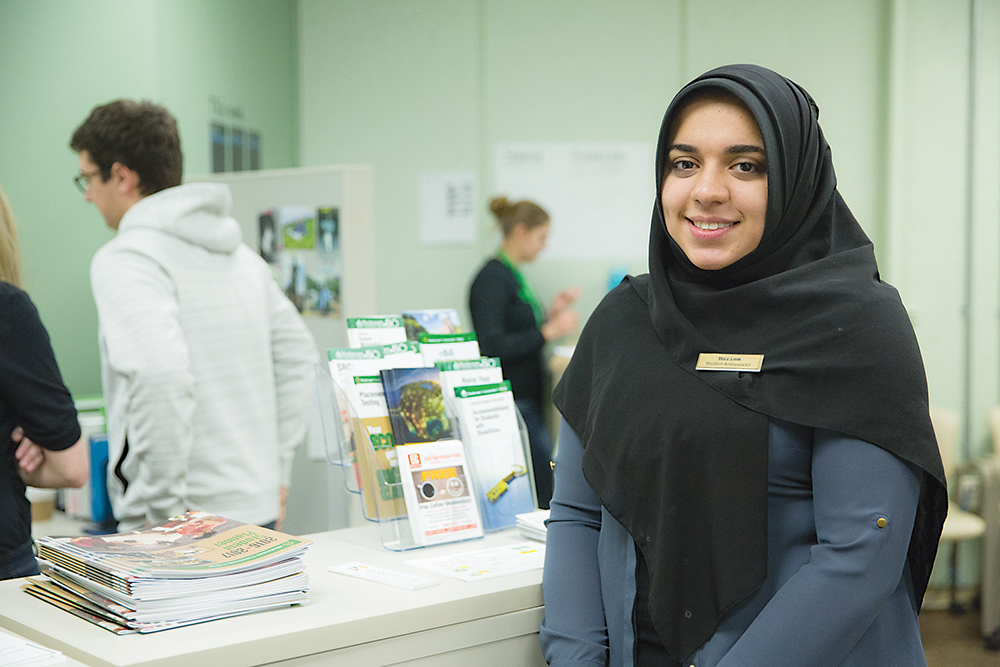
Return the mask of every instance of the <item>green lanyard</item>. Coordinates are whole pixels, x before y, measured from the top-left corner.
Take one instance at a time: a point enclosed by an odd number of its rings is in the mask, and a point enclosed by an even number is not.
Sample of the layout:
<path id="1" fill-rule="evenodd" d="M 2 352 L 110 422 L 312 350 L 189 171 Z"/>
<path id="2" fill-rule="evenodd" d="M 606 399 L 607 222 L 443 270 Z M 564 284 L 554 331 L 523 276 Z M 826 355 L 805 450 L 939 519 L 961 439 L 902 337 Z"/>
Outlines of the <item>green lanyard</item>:
<path id="1" fill-rule="evenodd" d="M 535 316 L 536 324 L 540 327 L 545 321 L 545 314 L 544 309 L 539 300 L 536 293 L 526 281 L 516 265 L 501 248 L 497 253 L 497 259 L 510 269 L 514 275 L 519 285 L 518 297 L 532 308 Z"/>

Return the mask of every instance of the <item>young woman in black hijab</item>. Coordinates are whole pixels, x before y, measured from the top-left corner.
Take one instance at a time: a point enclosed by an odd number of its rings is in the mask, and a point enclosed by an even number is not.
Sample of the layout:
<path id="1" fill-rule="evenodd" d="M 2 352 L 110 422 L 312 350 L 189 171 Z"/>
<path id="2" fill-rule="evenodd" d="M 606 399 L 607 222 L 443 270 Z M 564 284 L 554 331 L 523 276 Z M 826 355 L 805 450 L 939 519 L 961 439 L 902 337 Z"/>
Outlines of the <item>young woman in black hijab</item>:
<path id="1" fill-rule="evenodd" d="M 917 619 L 947 506 L 942 466 L 928 413 L 926 381 L 916 339 L 896 290 L 880 281 L 872 246 L 836 189 L 831 153 L 818 124 L 818 107 L 804 89 L 773 71 L 748 64 L 711 70 L 684 87 L 669 105 L 660 130 L 656 167 L 657 196 L 651 226 L 648 275 L 630 277 L 606 297 L 589 319 L 554 399 L 563 416 L 544 576 L 546 615 L 541 631 L 544 654 L 552 665 L 841 666 L 909 667 L 925 664 Z"/>

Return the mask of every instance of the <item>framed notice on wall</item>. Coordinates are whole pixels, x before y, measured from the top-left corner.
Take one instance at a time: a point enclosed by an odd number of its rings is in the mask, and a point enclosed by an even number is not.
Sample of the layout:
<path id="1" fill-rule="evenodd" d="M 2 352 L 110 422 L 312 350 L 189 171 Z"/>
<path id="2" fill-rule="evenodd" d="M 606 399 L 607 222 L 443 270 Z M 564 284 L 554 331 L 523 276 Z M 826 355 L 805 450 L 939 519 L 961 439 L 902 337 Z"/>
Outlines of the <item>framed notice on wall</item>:
<path id="1" fill-rule="evenodd" d="M 553 220 L 544 256 L 550 258 L 644 257 L 647 251 L 650 219 L 655 196 L 653 179 L 654 148 L 652 144 L 635 142 L 576 143 L 572 142 L 512 142 L 498 144 L 495 151 L 494 194 L 506 196 L 509 200 L 531 199 L 548 211 Z"/>

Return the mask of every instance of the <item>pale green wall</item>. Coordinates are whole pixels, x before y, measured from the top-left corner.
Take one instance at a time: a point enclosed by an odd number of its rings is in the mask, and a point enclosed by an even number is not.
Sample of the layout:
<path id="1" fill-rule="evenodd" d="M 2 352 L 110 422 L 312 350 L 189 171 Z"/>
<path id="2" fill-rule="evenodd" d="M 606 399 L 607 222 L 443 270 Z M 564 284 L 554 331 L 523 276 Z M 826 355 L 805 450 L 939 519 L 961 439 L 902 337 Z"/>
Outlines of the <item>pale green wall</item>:
<path id="1" fill-rule="evenodd" d="M 426 0 L 417 4 L 387 0 L 300 0 L 300 47 L 302 106 L 302 164 L 368 162 L 375 165 L 377 241 L 379 253 L 378 303 L 383 310 L 451 305 L 465 309 L 467 286 L 481 262 L 495 247 L 496 235 L 485 206 L 491 193 L 494 146 L 502 141 L 654 141 L 665 106 L 682 83 L 712 66 L 733 61 L 755 61 L 790 74 L 817 95 L 842 174 L 842 189 L 872 235 L 878 238 L 880 163 L 869 148 L 879 140 L 885 106 L 877 94 L 883 77 L 885 5 L 862 0 L 804 5 L 796 0 L 773 0 L 764 3 L 588 0 Z M 477 172 L 481 210 L 479 242 L 473 247 L 420 246 L 416 215 L 418 173 L 425 170 L 472 170 Z M 633 272 L 644 271 L 646 249 L 638 246 L 631 256 L 588 261 L 542 259 L 524 269 L 544 297 L 572 282 L 584 287 L 579 310 L 588 315 L 604 293 L 610 269 L 625 263 Z M 794 25 L 824 25 L 824 31 L 796 30 Z M 554 220 L 553 225 L 572 225 L 572 220 Z M 851 43 L 850 55 L 843 54 L 843 43 Z M 650 168 L 650 208 L 654 195 Z"/>
<path id="2" fill-rule="evenodd" d="M 1000 401 L 997 315 L 1000 299 L 997 266 L 1000 251 L 998 189 L 1000 170 L 997 165 L 1000 74 L 998 39 L 1000 4 L 995 0 L 982 0 L 978 31 L 977 70 L 971 180 L 969 154 L 972 16 L 973 2 L 941 3 L 930 0 L 897 0 L 892 5 L 888 141 L 889 167 L 884 189 L 888 205 L 885 235 L 887 240 L 885 277 L 899 288 L 913 321 L 925 361 L 932 403 L 958 410 L 963 417 L 964 451 L 976 454 L 990 446 L 985 414 Z M 971 280 L 967 279 L 966 268 L 971 267 Z"/>
<path id="3" fill-rule="evenodd" d="M 970 303 L 972 337 L 971 342 L 969 415 L 971 434 L 969 452 L 974 455 L 991 447 L 990 434 L 982 417 L 1000 402 L 1000 222 L 1000 145 L 1000 28 L 1000 2 L 993 0 L 983 4 L 980 25 L 974 128 L 975 142 L 972 185 L 972 214 L 973 228 L 971 260 L 974 280 Z"/>
<path id="4" fill-rule="evenodd" d="M 491 193 L 494 146 L 503 141 L 654 141 L 663 109 L 681 84 L 711 67 L 728 62 L 755 62 L 774 68 L 801 83 L 817 100 L 845 199 L 875 243 L 883 277 L 896 286 L 911 313 L 926 362 L 932 401 L 964 412 L 968 396 L 971 452 L 987 446 L 986 409 L 1000 401 L 997 257 L 999 253 L 997 183 L 1000 0 L 982 0 L 974 190 L 967 190 L 971 1 L 942 3 L 938 0 L 846 0 L 832 4 L 794 0 L 424 0 L 418 3 L 395 0 L 299 0 L 302 164 L 365 162 L 375 165 L 379 309 L 389 312 L 408 307 L 453 306 L 465 309 L 467 284 L 497 241 L 485 205 Z M 416 211 L 418 174 L 425 170 L 471 170 L 477 173 L 480 205 L 479 238 L 474 246 L 423 246 L 419 241 Z M 524 271 L 545 298 L 570 282 L 584 286 L 579 310 L 586 317 L 603 294 L 610 269 L 624 263 L 634 272 L 645 269 L 645 247 L 631 256 L 582 261 L 540 259 Z M 966 281 L 967 201 L 973 201 L 972 296 Z M 966 331 L 970 331 L 976 360 L 966 372 Z"/>
<path id="5" fill-rule="evenodd" d="M 497 241 L 485 204 L 491 193 L 494 146 L 503 141 L 653 141 L 665 104 L 684 81 L 718 63 L 749 60 L 773 67 L 802 83 L 817 99 L 846 200 L 875 242 L 884 277 L 897 286 L 911 311 L 927 364 L 932 401 L 963 411 L 968 398 L 971 452 L 986 445 L 985 411 L 1000 400 L 997 255 L 1000 251 L 997 161 L 1000 0 L 982 0 L 972 218 L 972 291 L 966 285 L 967 153 L 970 0 L 950 4 L 931 0 L 847 0 L 837 3 L 718 0 L 284 0 L 0 0 L 0 177 L 19 218 L 28 285 L 48 327 L 68 383 L 75 393 L 98 392 L 96 321 L 86 273 L 91 255 L 111 234 L 70 185 L 76 162 L 65 141 L 92 106 L 118 96 L 151 98 L 169 105 L 180 121 L 189 175 L 208 172 L 207 128 L 213 95 L 244 112 L 243 125 L 262 130 L 264 167 L 359 162 L 375 165 L 379 310 L 465 305 L 467 284 Z M 479 238 L 472 246 L 421 246 L 417 232 L 417 174 L 426 170 L 472 170 L 479 180 Z M 602 296 L 610 269 L 625 263 L 634 273 L 645 269 L 645 247 L 629 256 L 580 261 L 541 259 L 525 271 L 545 297 L 570 282 L 584 286 L 579 310 L 585 317 Z M 971 318 L 971 348 L 966 346 L 967 317 Z"/>
<path id="6" fill-rule="evenodd" d="M 967 413 L 970 452 L 987 447 L 986 411 L 1000 401 L 1000 162 L 1000 0 L 981 0 L 974 150 L 969 160 L 970 24 L 974 0 L 843 0 L 837 3 L 790 0 L 356 0 L 0 0 L 0 180 L 19 215 L 29 289 L 42 311 L 70 388 L 79 393 L 99 391 L 95 318 L 87 276 L 89 257 L 111 235 L 69 182 L 76 168 L 67 137 L 92 106 L 117 96 L 148 97 L 165 103 L 179 116 L 190 175 L 208 171 L 207 133 L 211 94 L 245 110 L 245 123 L 264 132 L 264 167 L 350 163 L 374 164 L 378 310 L 390 313 L 406 307 L 456 306 L 465 311 L 467 284 L 497 241 L 485 208 L 491 192 L 494 146 L 503 141 L 653 141 L 666 103 L 683 82 L 714 65 L 743 60 L 768 65 L 799 81 L 817 99 L 845 198 L 875 243 L 884 278 L 896 286 L 911 313 L 927 366 L 932 402 Z M 469 170 L 477 174 L 481 207 L 478 242 L 470 246 L 422 247 L 417 234 L 417 175 L 424 170 Z M 628 256 L 579 261 L 541 259 L 525 271 L 544 297 L 571 282 L 584 286 L 579 310 L 585 317 L 600 299 L 610 269 L 625 262 L 634 273 L 645 269 L 645 247 Z"/>
<path id="7" fill-rule="evenodd" d="M 72 132 L 94 106 L 118 97 L 149 99 L 165 104 L 178 118 L 185 156 L 185 174 L 209 172 L 208 133 L 212 94 L 244 111 L 243 125 L 261 131 L 263 167 L 289 167 L 298 164 L 298 105 L 295 0 L 103 0 L 0 0 L 0 183 L 11 200 L 18 221 L 28 289 L 51 336 L 61 370 L 72 393 L 100 393 L 96 314 L 89 288 L 89 262 L 96 249 L 112 236 L 95 209 L 86 203 L 70 181 L 77 172 L 77 156 L 66 147 Z"/>

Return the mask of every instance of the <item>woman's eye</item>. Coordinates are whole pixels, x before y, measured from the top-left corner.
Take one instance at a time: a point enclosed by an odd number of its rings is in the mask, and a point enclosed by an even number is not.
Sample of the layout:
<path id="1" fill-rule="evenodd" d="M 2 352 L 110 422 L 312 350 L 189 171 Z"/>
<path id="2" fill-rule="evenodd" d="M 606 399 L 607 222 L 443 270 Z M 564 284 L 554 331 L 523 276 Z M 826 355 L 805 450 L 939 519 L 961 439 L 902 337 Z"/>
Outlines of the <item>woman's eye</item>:
<path id="1" fill-rule="evenodd" d="M 693 161 L 686 159 L 677 159 L 673 164 L 674 168 L 680 170 L 687 170 L 692 169 L 696 166 Z"/>
<path id="2" fill-rule="evenodd" d="M 734 165 L 737 171 L 744 174 L 763 173 L 764 169 L 759 165 L 753 162 L 741 162 Z"/>

